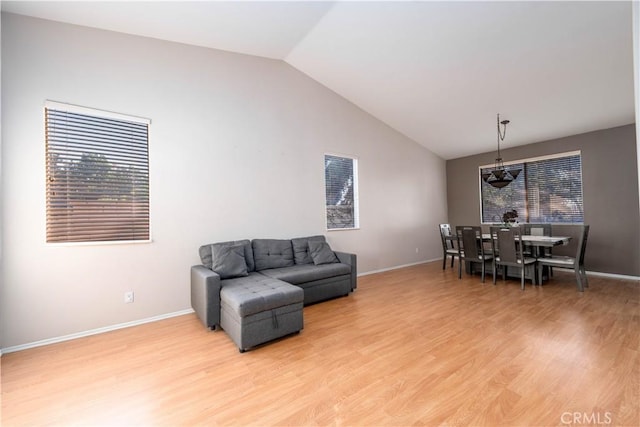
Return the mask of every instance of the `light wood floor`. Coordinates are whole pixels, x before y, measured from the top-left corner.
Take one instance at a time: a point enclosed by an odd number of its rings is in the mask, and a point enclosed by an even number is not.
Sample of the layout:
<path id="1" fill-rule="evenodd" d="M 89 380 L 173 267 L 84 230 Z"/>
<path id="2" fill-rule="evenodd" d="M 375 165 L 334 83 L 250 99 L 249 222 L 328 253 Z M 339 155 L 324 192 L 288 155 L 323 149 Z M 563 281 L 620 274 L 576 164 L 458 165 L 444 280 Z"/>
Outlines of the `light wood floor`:
<path id="1" fill-rule="evenodd" d="M 590 277 L 590 287 L 583 295 L 577 292 L 572 274 L 558 272 L 545 287 L 520 289 L 519 280 L 481 284 L 478 276 L 457 279 L 456 268 L 443 271 L 439 262 L 359 278 L 359 289 L 350 296 L 304 308 L 305 329 L 300 333 L 241 355 L 225 333 L 206 331 L 193 314 L 63 343 L 7 354 L 2 357 L 2 425 L 429 425 L 538 425 L 640 425 L 640 343 L 639 282 Z"/>

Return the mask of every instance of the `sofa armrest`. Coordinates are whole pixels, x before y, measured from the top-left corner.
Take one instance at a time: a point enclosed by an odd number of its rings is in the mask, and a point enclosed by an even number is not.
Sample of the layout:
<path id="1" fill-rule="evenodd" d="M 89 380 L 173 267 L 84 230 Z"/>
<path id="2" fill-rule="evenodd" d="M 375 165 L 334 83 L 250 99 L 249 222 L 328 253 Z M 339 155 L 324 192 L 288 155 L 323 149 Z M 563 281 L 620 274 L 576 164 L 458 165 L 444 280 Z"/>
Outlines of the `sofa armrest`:
<path id="1" fill-rule="evenodd" d="M 354 254 L 343 252 L 333 251 L 338 258 L 340 262 L 349 265 L 351 268 L 351 291 L 355 290 L 357 287 L 357 258 L 356 254 Z"/>
<path id="2" fill-rule="evenodd" d="M 197 316 L 206 327 L 212 329 L 216 328 L 220 321 L 220 287 L 221 289 L 220 277 L 217 273 L 201 265 L 191 266 L 191 304 Z"/>

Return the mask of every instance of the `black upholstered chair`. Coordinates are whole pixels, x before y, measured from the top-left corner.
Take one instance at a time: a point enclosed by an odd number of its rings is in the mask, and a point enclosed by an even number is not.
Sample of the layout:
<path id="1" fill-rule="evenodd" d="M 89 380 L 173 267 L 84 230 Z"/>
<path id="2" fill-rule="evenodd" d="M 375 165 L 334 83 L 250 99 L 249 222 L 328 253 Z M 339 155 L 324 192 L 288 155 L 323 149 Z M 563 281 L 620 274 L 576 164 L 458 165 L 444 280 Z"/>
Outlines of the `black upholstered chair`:
<path id="1" fill-rule="evenodd" d="M 575 257 L 565 256 L 552 256 L 549 258 L 538 258 L 538 275 L 540 284 L 542 284 L 542 270 L 544 266 L 566 268 L 573 268 L 576 276 L 577 288 L 579 292 L 583 292 L 585 287 L 588 287 L 588 281 L 584 265 L 584 261 L 590 225 L 582 225 L 580 230 L 576 253 Z"/>
<path id="2" fill-rule="evenodd" d="M 439 228 L 443 250 L 443 271 L 446 267 L 447 256 L 451 256 L 451 268 L 454 264 L 454 259 L 459 256 L 459 250 L 455 247 L 454 242 L 456 242 L 456 237 L 452 233 L 451 226 L 448 224 L 439 224 Z"/>
<path id="3" fill-rule="evenodd" d="M 482 241 L 482 231 L 480 226 L 458 226 L 456 229 L 456 234 L 458 243 L 459 257 L 459 279 L 462 275 L 462 262 L 481 263 L 481 279 L 484 284 L 486 271 L 486 262 L 492 260 L 494 256 L 485 253 Z"/>
<path id="4" fill-rule="evenodd" d="M 521 289 L 525 290 L 525 277 L 527 266 L 530 266 L 532 284 L 535 286 L 536 282 L 536 271 L 535 267 L 536 259 L 524 255 L 521 231 L 519 227 L 499 227 L 491 226 L 490 230 L 492 246 L 494 255 L 493 270 L 494 277 L 493 282 L 495 285 L 496 281 L 497 265 L 502 267 L 503 280 L 505 280 L 508 266 L 521 268 Z"/>

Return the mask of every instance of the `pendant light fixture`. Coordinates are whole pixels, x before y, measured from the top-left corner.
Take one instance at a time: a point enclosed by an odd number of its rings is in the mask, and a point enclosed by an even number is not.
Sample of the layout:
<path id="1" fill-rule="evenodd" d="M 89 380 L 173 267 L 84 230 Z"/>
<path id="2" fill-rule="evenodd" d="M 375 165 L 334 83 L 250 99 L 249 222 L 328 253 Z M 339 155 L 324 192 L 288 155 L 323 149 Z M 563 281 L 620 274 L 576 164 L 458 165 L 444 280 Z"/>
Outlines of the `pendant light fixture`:
<path id="1" fill-rule="evenodd" d="M 484 182 L 496 188 L 502 188 L 508 185 L 518 177 L 522 169 L 505 169 L 501 155 L 500 148 L 500 141 L 503 141 L 506 135 L 506 126 L 511 122 L 507 120 L 500 121 L 500 117 L 498 112 L 497 117 L 497 142 L 498 146 L 497 157 L 495 160 L 494 170 L 490 172 L 486 172 L 481 175 Z M 502 132 L 501 129 L 501 124 L 502 126 Z"/>

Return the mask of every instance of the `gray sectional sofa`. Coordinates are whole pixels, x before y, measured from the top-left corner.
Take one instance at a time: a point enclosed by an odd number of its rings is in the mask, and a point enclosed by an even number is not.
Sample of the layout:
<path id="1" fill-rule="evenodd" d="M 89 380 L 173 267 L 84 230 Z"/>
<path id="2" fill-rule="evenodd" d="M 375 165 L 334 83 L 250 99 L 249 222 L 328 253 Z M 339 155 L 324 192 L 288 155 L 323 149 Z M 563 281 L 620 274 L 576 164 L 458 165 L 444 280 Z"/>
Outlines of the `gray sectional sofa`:
<path id="1" fill-rule="evenodd" d="M 202 264 L 191 267 L 191 302 L 197 316 L 207 328 L 215 329 L 219 326 L 229 335 L 241 352 L 274 339 L 298 332 L 303 328 L 302 306 L 349 294 L 356 289 L 357 259 L 355 254 L 332 251 L 323 235 L 286 240 L 274 239 L 260 239 L 225 242 L 203 245 L 199 250 Z"/>

